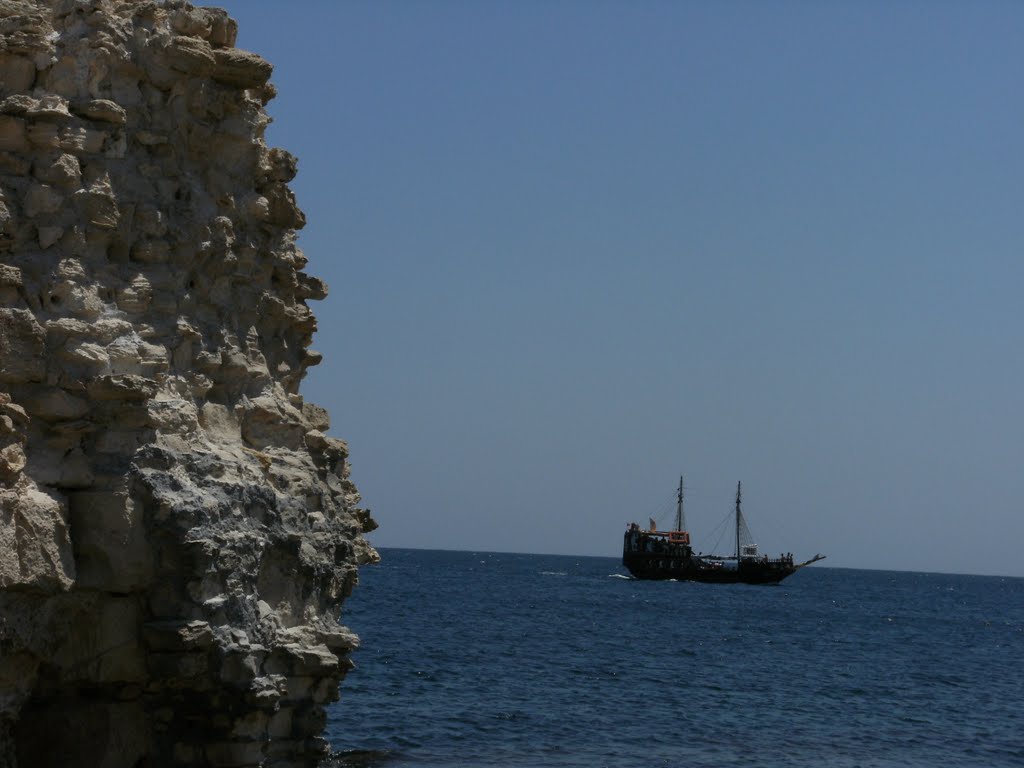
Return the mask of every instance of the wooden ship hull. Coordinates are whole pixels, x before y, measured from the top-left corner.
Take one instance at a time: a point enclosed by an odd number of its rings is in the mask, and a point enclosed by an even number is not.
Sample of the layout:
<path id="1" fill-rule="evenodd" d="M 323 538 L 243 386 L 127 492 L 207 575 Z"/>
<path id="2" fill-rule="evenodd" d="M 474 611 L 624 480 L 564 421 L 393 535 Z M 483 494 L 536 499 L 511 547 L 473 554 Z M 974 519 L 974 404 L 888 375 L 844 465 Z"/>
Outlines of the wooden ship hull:
<path id="1" fill-rule="evenodd" d="M 627 531 L 624 538 L 623 553 L 623 564 L 633 577 L 640 579 L 666 580 L 670 579 L 717 583 L 771 584 L 780 582 L 800 568 L 786 557 L 774 559 L 742 559 L 737 563 L 735 558 L 704 557 L 693 554 L 688 545 L 669 544 L 663 535 L 646 531 Z"/>

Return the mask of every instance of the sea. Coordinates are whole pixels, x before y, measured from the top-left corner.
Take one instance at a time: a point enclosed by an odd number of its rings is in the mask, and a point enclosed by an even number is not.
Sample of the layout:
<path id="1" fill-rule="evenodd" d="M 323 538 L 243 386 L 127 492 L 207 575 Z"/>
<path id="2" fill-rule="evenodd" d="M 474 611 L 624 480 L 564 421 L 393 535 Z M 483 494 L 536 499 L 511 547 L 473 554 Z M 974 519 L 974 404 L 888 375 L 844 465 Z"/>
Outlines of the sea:
<path id="1" fill-rule="evenodd" d="M 354 664 L 328 714 L 327 734 L 338 766 L 357 768 L 467 767 L 526 768 L 805 766 L 865 767 L 1024 766 L 1024 578 L 808 567 L 776 586 L 721 585 L 633 580 L 615 558 L 383 549 L 381 563 L 361 569 L 359 587 L 345 605 L 342 621 L 361 637 Z"/>

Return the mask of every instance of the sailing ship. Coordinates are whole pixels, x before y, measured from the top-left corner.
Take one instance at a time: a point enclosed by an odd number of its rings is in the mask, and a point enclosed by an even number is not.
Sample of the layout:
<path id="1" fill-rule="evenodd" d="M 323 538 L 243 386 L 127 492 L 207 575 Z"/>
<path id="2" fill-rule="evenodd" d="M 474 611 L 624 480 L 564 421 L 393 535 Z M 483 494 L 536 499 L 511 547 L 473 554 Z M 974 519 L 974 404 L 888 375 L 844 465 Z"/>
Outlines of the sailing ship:
<path id="1" fill-rule="evenodd" d="M 741 483 L 737 484 L 735 503 L 735 554 L 731 556 L 694 554 L 683 511 L 683 477 L 680 478 L 674 531 L 658 531 L 652 518 L 649 529 L 643 529 L 636 523 L 631 523 L 625 532 L 623 547 L 623 564 L 633 577 L 640 579 L 670 579 L 717 583 L 777 584 L 801 568 L 823 559 L 824 555 L 818 554 L 803 563 L 794 563 L 791 552 L 775 557 L 761 556 L 744 521 L 741 505 L 742 496 Z"/>

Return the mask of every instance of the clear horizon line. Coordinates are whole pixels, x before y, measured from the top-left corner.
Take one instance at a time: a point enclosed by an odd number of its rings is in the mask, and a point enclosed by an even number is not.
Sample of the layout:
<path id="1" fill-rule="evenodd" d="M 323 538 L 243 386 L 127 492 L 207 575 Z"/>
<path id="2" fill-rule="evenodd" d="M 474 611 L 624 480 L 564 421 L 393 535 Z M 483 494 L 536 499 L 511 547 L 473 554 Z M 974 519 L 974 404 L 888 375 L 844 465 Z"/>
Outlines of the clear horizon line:
<path id="1" fill-rule="evenodd" d="M 421 547 L 373 545 L 375 550 L 410 550 L 410 551 L 505 555 L 562 557 L 617 560 L 621 566 L 621 557 L 614 555 L 589 555 L 568 553 L 546 552 L 528 552 L 476 549 L 451 549 L 432 547 Z M 887 568 L 859 568 L 846 566 L 820 565 L 816 563 L 814 568 L 819 569 L 865 571 L 888 573 L 900 573 L 930 575 L 963 576 L 990 578 L 1024 579 L 1024 575 L 1018 576 L 1009 574 L 989 573 L 968 573 L 948 571 L 924 571 L 909 569 Z"/>

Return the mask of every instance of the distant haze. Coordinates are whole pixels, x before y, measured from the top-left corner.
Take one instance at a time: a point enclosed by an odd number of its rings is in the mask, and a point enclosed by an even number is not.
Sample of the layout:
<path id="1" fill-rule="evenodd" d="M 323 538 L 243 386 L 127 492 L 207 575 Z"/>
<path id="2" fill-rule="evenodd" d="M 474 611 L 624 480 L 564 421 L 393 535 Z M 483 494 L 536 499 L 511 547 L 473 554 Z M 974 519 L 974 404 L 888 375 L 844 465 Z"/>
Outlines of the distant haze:
<path id="1" fill-rule="evenodd" d="M 281 2 L 220 0 L 240 24 L 239 43 L 275 64 L 270 141 L 300 157 L 296 194 L 310 221 L 300 240 L 312 273 L 328 281 L 332 295 L 314 306 L 320 328 L 314 345 L 326 358 L 304 383 L 303 395 L 331 410 L 334 433 L 350 442 L 354 479 L 382 527 L 371 538 L 382 546 L 618 556 L 625 525 L 669 510 L 680 472 L 688 478 L 687 515 L 699 549 L 707 551 L 742 479 L 747 520 L 763 551 L 829 555 L 822 565 L 1024 576 L 1024 103 L 1024 5 L 1014 3 L 854 2 Z"/>

